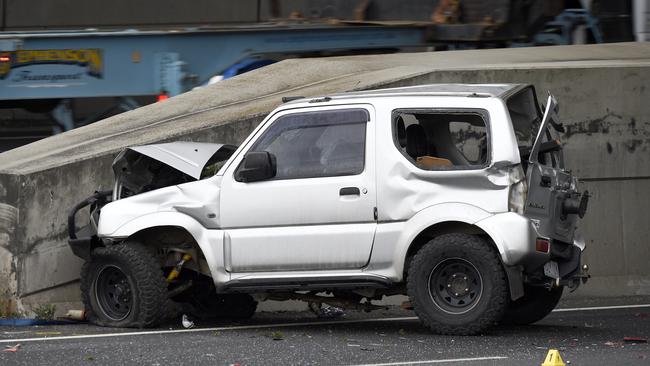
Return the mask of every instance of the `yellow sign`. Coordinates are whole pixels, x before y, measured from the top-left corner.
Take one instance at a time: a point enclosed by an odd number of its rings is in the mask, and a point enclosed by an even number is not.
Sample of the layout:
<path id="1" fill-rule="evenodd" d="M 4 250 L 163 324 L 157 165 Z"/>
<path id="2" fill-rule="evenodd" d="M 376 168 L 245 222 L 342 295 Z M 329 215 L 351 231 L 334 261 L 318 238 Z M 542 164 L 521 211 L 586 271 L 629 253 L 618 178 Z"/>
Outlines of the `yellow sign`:
<path id="1" fill-rule="evenodd" d="M 71 49 L 53 50 L 26 50 L 6 51 L 0 52 L 0 79 L 5 79 L 12 69 L 26 66 L 42 64 L 56 64 L 75 65 L 87 68 L 87 74 L 97 78 L 102 78 L 103 64 L 102 53 L 100 49 Z"/>

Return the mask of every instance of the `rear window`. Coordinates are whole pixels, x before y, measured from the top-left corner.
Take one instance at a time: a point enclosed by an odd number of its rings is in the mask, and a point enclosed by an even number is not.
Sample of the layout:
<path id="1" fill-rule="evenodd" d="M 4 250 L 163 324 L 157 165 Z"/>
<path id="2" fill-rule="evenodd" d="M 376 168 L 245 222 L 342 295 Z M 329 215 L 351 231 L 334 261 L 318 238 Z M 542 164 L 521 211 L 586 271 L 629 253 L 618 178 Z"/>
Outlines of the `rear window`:
<path id="1" fill-rule="evenodd" d="M 475 169 L 487 166 L 489 159 L 489 145 L 487 124 L 483 114 L 477 110 L 460 110 L 448 111 L 421 109 L 415 110 L 396 110 L 393 114 L 393 127 L 395 143 L 403 155 L 419 168 L 426 170 L 442 170 Z"/>
<path id="2" fill-rule="evenodd" d="M 513 126 L 519 147 L 532 147 L 541 122 L 541 116 L 538 109 L 536 97 L 533 88 L 529 87 L 508 99 L 507 106 Z"/>

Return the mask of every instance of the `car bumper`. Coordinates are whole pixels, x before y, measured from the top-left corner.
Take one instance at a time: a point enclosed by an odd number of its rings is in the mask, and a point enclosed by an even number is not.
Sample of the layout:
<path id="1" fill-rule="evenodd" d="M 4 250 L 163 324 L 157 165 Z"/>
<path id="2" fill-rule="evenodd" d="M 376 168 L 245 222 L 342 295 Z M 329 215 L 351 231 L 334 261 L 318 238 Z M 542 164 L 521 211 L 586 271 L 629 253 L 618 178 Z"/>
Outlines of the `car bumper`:
<path id="1" fill-rule="evenodd" d="M 584 249 L 584 241 L 580 235 L 576 233 L 574 243 L 565 243 L 546 238 L 542 238 L 550 241 L 548 251 L 539 250 L 536 246 L 536 241 L 541 238 L 533 222 L 527 217 L 511 212 L 494 215 L 476 223 L 480 227 L 487 232 L 499 250 L 504 264 L 508 266 L 516 266 L 523 267 L 524 272 L 532 272 L 542 269 L 546 263 L 553 260 L 558 263 L 560 277 L 568 276 L 579 270 L 581 254 Z"/>

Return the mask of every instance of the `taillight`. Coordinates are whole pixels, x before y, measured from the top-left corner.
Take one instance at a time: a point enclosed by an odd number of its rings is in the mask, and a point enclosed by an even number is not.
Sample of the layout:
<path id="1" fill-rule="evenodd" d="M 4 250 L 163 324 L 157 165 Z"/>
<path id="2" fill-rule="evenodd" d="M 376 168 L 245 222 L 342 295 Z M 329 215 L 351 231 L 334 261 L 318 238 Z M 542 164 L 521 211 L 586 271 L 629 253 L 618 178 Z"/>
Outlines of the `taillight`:
<path id="1" fill-rule="evenodd" d="M 550 252 L 550 244 L 548 239 L 541 238 L 537 238 L 536 241 L 536 250 L 537 252 L 548 253 Z"/>
<path id="2" fill-rule="evenodd" d="M 527 192 L 527 188 L 526 177 L 522 168 L 521 165 L 515 165 L 509 171 L 509 183 L 508 208 L 510 212 L 515 212 L 523 215 L 524 211 Z"/>

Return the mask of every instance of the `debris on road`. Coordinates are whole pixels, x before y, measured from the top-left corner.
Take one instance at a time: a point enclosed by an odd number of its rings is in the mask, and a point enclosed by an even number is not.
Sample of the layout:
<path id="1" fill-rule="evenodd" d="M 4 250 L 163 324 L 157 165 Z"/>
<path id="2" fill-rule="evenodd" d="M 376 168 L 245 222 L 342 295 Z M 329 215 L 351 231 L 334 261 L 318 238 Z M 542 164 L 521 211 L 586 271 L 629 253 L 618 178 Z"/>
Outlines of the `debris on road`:
<path id="1" fill-rule="evenodd" d="M 14 346 L 6 346 L 5 349 L 2 350 L 2 352 L 9 352 L 13 353 L 18 352 L 19 347 L 20 349 L 21 344 L 17 344 Z"/>
<path id="2" fill-rule="evenodd" d="M 323 318 L 327 319 L 338 318 L 343 317 L 345 314 L 344 310 L 340 308 L 331 306 L 327 306 L 326 308 L 325 306 L 320 308 L 318 315 L 319 318 Z"/>
<path id="3" fill-rule="evenodd" d="M 86 319 L 86 315 L 84 310 L 68 310 L 64 316 L 64 318 L 72 320 L 81 321 L 87 320 Z"/>
<path id="4" fill-rule="evenodd" d="M 55 331 L 39 331 L 34 333 L 37 335 L 43 336 L 54 335 L 61 335 L 62 333 L 63 332 Z"/>
<path id="5" fill-rule="evenodd" d="M 346 315 L 343 309 L 338 307 L 332 306 L 325 304 L 314 302 L 309 302 L 308 305 L 309 309 L 315 314 L 316 314 L 318 318 L 327 319 L 332 319 L 342 317 Z"/>
<path id="6" fill-rule="evenodd" d="M 637 337 L 624 337 L 624 342 L 629 343 L 647 343 L 648 341 L 648 339 L 647 338 Z"/>
<path id="7" fill-rule="evenodd" d="M 194 328 L 195 324 L 194 322 L 190 320 L 188 316 L 185 314 L 183 314 L 182 317 L 182 322 L 181 320 L 182 325 L 185 329 L 189 329 Z"/>
<path id="8" fill-rule="evenodd" d="M 284 338 L 284 336 L 282 332 L 276 331 L 271 333 L 271 338 L 276 341 L 285 339 Z"/>
<path id="9" fill-rule="evenodd" d="M 2 334 L 5 335 L 13 335 L 29 333 L 32 331 L 3 331 Z"/>

